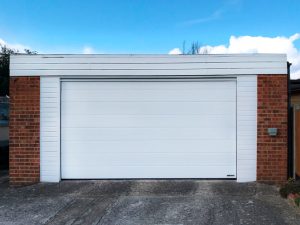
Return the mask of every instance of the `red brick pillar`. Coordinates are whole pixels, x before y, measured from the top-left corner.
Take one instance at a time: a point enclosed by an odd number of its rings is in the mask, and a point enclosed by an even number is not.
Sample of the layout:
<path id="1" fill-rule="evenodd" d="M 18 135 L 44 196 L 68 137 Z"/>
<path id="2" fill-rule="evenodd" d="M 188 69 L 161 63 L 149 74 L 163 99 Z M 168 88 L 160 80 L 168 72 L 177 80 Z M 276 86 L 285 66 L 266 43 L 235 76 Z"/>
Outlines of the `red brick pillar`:
<path id="1" fill-rule="evenodd" d="M 257 123 L 257 180 L 262 182 L 279 184 L 285 182 L 287 179 L 287 164 L 288 140 L 287 136 L 288 124 L 288 113 L 287 108 L 288 100 L 287 83 L 288 75 L 258 75 L 258 100 Z M 267 128 L 278 128 L 278 135 L 273 137 L 268 135 Z"/>
<path id="2" fill-rule="evenodd" d="M 10 145 L 9 154 L 9 170 L 10 184 L 15 186 L 31 184 L 39 182 L 40 178 L 40 77 L 11 77 L 10 82 L 10 111 L 9 134 Z"/>

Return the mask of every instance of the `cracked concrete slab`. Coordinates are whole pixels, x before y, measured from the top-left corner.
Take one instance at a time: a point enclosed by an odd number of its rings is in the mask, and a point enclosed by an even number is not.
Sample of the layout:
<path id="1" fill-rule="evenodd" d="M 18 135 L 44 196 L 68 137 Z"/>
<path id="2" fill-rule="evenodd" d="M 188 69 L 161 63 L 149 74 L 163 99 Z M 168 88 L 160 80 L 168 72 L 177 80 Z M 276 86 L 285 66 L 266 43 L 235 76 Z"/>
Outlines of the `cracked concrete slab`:
<path id="1" fill-rule="evenodd" d="M 286 200 L 280 198 L 277 187 L 255 183 L 237 183 L 233 181 L 174 180 L 100 180 L 96 181 L 64 181 L 58 184 L 45 183 L 19 188 L 10 188 L 5 181 L 0 184 L 0 224 L 21 224 L 46 224 L 50 225 L 63 224 L 77 225 L 82 224 L 108 225 L 113 224 L 125 225 L 148 224 L 208 224 L 221 225 L 230 224 L 295 225 L 300 224 L 300 217 L 299 210 L 288 204 Z"/>

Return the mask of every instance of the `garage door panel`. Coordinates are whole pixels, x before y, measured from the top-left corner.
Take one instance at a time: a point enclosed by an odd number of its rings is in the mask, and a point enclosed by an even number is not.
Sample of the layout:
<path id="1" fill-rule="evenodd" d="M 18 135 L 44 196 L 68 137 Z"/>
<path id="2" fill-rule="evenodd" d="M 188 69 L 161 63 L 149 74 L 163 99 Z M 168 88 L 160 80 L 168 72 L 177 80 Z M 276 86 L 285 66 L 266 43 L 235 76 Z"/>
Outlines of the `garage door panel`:
<path id="1" fill-rule="evenodd" d="M 173 102 L 182 101 L 188 102 L 199 101 L 203 102 L 203 94 L 206 96 L 205 100 L 214 102 L 215 101 L 231 101 L 232 93 L 233 89 L 227 92 L 221 89 L 221 90 L 216 89 L 211 95 L 207 95 L 207 91 L 202 89 L 188 90 L 143 90 L 127 90 L 122 92 L 113 90 L 103 90 L 87 90 L 83 91 L 79 90 L 70 90 L 70 96 L 67 101 L 78 102 L 84 102 L 88 101 L 91 102 L 98 101 L 102 102 L 127 101 L 139 101 L 143 102 L 154 101 L 158 101 L 162 102 L 167 101 Z M 63 97 L 62 99 L 63 103 L 65 100 Z"/>
<path id="2" fill-rule="evenodd" d="M 72 154 L 69 158 L 73 161 L 67 165 L 74 166 L 78 165 L 75 159 L 80 159 L 82 163 L 82 166 L 97 166 L 101 163 L 101 166 L 115 166 L 117 165 L 126 167 L 130 165 L 151 166 L 176 165 L 180 166 L 185 165 L 212 165 L 218 166 L 219 165 L 230 165 L 231 161 L 229 160 L 236 155 L 232 153 L 222 153 L 214 154 L 216 153 L 192 152 L 171 153 L 173 154 L 158 152 L 142 152 L 131 154 L 127 154 L 130 152 L 124 152 L 116 154 L 114 153 L 105 153 L 101 152 L 93 153 L 93 160 L 87 155 L 82 156 L 81 152 L 72 152 Z M 88 151 L 85 153 L 89 153 Z M 147 158 L 147 160 L 144 159 Z"/>
<path id="3" fill-rule="evenodd" d="M 230 172 L 227 165 L 218 167 L 219 170 L 215 170 L 215 165 L 198 165 L 184 166 L 178 167 L 178 165 L 172 166 L 166 165 L 168 166 L 147 166 L 149 167 L 141 166 L 127 166 L 125 171 L 123 166 L 115 166 L 114 170 L 111 169 L 111 166 L 102 166 L 100 171 L 95 171 L 94 167 L 86 167 L 85 170 L 80 170 L 77 166 L 70 168 L 70 173 L 66 172 L 65 175 L 69 179 L 98 179 L 99 177 L 102 179 L 107 179 L 132 178 L 158 178 L 156 179 L 165 178 L 228 178 L 235 178 L 235 168 L 232 168 Z M 229 177 L 226 175 L 234 175 Z M 176 171 L 176 173 L 173 172 Z"/>
<path id="4" fill-rule="evenodd" d="M 62 178 L 68 179 L 123 178 L 227 178 L 228 174 L 235 176 L 236 166 L 236 85 L 235 81 L 216 81 L 209 82 L 87 82 L 62 82 L 61 140 Z"/>
<path id="5" fill-rule="evenodd" d="M 228 104 L 220 101 L 212 103 L 213 102 L 146 102 L 83 102 L 68 102 L 62 103 L 69 111 L 72 111 L 72 114 L 79 115 L 85 114 L 86 115 L 150 115 L 203 115 L 203 114 L 212 116 L 215 115 L 233 115 L 230 113 L 234 112 L 234 108 L 230 107 L 235 105 L 235 102 L 233 101 L 228 102 Z M 63 112 L 63 116 L 67 116 Z"/>
<path id="6" fill-rule="evenodd" d="M 181 153 L 183 152 L 196 153 L 200 151 L 204 153 L 219 153 L 221 148 L 223 153 L 231 153 L 233 148 L 235 148 L 235 144 L 231 141 L 227 139 L 219 140 L 213 140 L 215 141 L 201 139 L 193 140 L 192 139 L 184 140 L 174 140 L 171 142 L 168 140 L 131 140 L 122 141 L 124 140 L 99 141 L 101 140 L 93 141 L 67 141 L 69 142 L 62 141 L 62 148 L 64 149 L 64 153 L 71 154 L 75 152 L 82 152 L 82 149 L 85 149 L 86 154 L 92 154 L 95 148 L 100 153 L 112 153 L 117 154 L 121 151 L 132 153 L 151 153 L 149 152 L 158 153 Z M 205 145 L 205 148 L 200 147 Z"/>
<path id="7" fill-rule="evenodd" d="M 65 118 L 64 125 L 65 123 L 65 128 L 91 128 L 95 127 L 102 128 L 113 128 L 122 127 L 141 128 L 148 127 L 146 128 L 156 127 L 159 122 L 160 127 L 179 128 L 196 128 L 200 125 L 205 128 L 209 127 L 212 128 L 219 127 L 221 122 L 222 124 L 229 123 L 225 126 L 230 126 L 231 122 L 227 120 L 229 115 L 212 115 L 208 116 L 200 115 L 171 115 L 165 116 L 161 115 L 149 115 L 151 116 L 143 115 L 104 115 L 90 115 L 84 118 L 80 115 L 76 115 L 72 114 Z"/>
<path id="8" fill-rule="evenodd" d="M 215 140 L 214 136 L 221 137 L 221 139 L 225 140 L 228 138 L 234 138 L 235 134 L 228 132 L 228 127 L 223 127 L 218 129 L 210 128 L 178 128 L 180 129 L 166 128 L 159 127 L 157 128 L 64 128 L 66 134 L 62 140 L 77 140 L 84 136 L 86 141 L 95 140 L 95 139 L 100 140 L 148 140 L 150 135 L 152 140 L 177 139 L 208 139 Z"/>
<path id="9" fill-rule="evenodd" d="M 168 81 L 164 79 L 164 80 L 160 81 L 158 80 L 153 82 L 148 81 L 144 82 L 140 80 L 130 81 L 101 81 L 103 82 L 95 81 L 80 81 L 80 80 L 72 82 L 64 82 L 63 86 L 64 90 L 69 92 L 75 90 L 82 91 L 91 90 L 89 91 L 96 90 L 121 91 L 134 89 L 138 91 L 153 90 L 175 90 L 179 91 L 184 90 L 211 90 L 211 88 L 216 90 L 220 89 L 225 90 L 234 90 L 236 85 L 231 79 L 225 79 L 219 80 L 215 79 L 213 87 L 211 86 L 212 80 L 210 79 L 202 79 L 201 82 L 185 82 L 186 79 L 180 80 L 175 80 L 169 79 Z M 88 86 L 84 86 L 83 83 L 88 83 Z M 149 87 L 149 82 L 152 84 Z M 172 85 L 168 84 L 172 83 Z"/>

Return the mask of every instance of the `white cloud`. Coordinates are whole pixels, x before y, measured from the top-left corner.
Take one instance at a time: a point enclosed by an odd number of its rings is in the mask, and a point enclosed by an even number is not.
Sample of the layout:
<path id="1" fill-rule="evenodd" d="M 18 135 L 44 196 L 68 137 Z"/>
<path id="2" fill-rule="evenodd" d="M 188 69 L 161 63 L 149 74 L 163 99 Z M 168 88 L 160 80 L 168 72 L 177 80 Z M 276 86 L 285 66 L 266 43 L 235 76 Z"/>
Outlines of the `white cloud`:
<path id="1" fill-rule="evenodd" d="M 170 50 L 168 54 L 174 54 L 175 55 L 182 54 L 181 50 L 179 48 L 175 48 L 171 50 Z"/>
<path id="2" fill-rule="evenodd" d="M 9 43 L 0 38 L 0 46 L 7 46 L 9 48 L 19 51 L 20 53 L 24 53 L 24 49 L 31 49 L 30 47 L 22 44 L 16 43 Z"/>
<path id="3" fill-rule="evenodd" d="M 295 79 L 300 77 L 300 50 L 295 47 L 294 42 L 300 38 L 300 34 L 297 33 L 289 37 L 279 36 L 281 37 L 273 37 L 251 36 L 241 36 L 239 37 L 231 36 L 228 45 L 223 45 L 213 46 L 207 45 L 200 48 L 200 54 L 208 53 L 209 54 L 216 54 L 239 53 L 283 53 L 287 54 L 288 61 L 292 63 L 291 72 L 291 78 Z"/>
<path id="4" fill-rule="evenodd" d="M 95 50 L 91 47 L 87 46 L 86 45 L 83 49 L 82 53 L 85 54 L 94 54 L 95 52 Z"/>

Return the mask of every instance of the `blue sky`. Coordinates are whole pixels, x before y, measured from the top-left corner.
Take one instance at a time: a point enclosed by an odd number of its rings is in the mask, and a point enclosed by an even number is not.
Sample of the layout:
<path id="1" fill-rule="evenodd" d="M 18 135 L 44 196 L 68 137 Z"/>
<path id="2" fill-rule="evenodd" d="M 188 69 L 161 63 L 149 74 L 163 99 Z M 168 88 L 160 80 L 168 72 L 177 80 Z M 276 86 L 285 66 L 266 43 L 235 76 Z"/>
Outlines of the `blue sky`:
<path id="1" fill-rule="evenodd" d="M 267 1 L 255 0 L 217 0 L 213 1 L 189 0 L 116 0 L 82 1 L 74 0 L 70 1 L 50 0 L 1 0 L 0 29 L 0 38 L 12 43 L 22 43 L 41 51 L 72 51 L 79 52 L 83 46 L 90 46 L 100 52 L 117 53 L 165 53 L 176 46 L 181 47 L 183 41 L 189 42 L 198 40 L 201 44 L 217 45 L 227 43 L 230 35 L 241 36 L 247 35 L 256 36 L 289 36 L 300 31 L 300 0 Z M 296 43 L 299 48 L 300 43 Z"/>
<path id="2" fill-rule="evenodd" d="M 0 43 L 18 47 L 28 47 L 41 53 L 166 53 L 175 48 L 181 48 L 184 39 L 188 48 L 191 41 L 198 41 L 201 45 L 217 46 L 223 45 L 227 48 L 230 44 L 230 36 L 241 37 L 247 36 L 254 37 L 262 36 L 270 38 L 283 37 L 288 38 L 300 32 L 300 0 L 294 0 L 207 0 L 203 1 L 199 0 L 96 0 L 14 0 L 1 0 L 0 27 Z M 299 52 L 299 69 L 300 67 L 300 40 L 298 36 L 291 41 L 293 46 Z M 251 42 L 258 42 L 254 38 Z"/>

